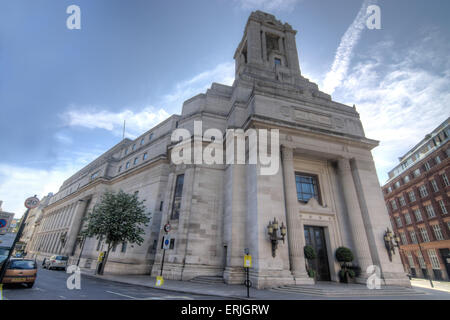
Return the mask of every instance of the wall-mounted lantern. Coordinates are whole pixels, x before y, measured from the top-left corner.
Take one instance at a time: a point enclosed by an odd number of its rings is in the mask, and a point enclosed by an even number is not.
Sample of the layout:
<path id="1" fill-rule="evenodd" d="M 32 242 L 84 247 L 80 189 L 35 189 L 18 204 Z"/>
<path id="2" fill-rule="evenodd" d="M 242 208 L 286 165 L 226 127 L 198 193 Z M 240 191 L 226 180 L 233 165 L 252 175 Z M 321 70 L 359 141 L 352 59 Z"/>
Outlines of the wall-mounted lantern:
<path id="1" fill-rule="evenodd" d="M 273 222 L 269 222 L 269 224 L 267 228 L 268 230 L 268 234 L 270 238 L 272 245 L 272 256 L 275 257 L 276 255 L 276 250 L 278 245 L 278 241 L 282 240 L 284 244 L 287 229 L 283 222 L 281 226 L 279 229 L 278 221 L 274 218 Z M 278 236 L 278 230 L 280 230 L 281 237 Z"/>
<path id="2" fill-rule="evenodd" d="M 395 247 L 400 248 L 400 238 L 392 233 L 388 227 L 384 235 L 384 241 L 386 249 L 387 249 L 390 261 L 392 262 L 392 254 L 395 254 Z"/>

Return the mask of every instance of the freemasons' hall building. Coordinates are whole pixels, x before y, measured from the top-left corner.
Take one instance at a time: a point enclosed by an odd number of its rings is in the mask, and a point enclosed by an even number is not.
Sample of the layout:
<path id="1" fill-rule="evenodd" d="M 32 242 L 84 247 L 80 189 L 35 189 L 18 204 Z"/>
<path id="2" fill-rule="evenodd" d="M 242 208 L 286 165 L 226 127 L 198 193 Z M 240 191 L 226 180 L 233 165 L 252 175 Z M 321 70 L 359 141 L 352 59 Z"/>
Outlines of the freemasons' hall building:
<path id="1" fill-rule="evenodd" d="M 102 241 L 92 238 L 82 243 L 79 236 L 83 218 L 106 190 L 138 193 L 152 216 L 151 223 L 146 229 L 145 241 L 141 246 L 124 243 L 117 245 L 110 254 L 105 272 L 159 275 L 163 256 L 162 241 L 164 224 L 171 223 L 170 248 L 164 254 L 164 275 L 166 279 L 190 280 L 200 276 L 218 277 L 227 283 L 242 283 L 244 278 L 243 260 L 246 248 L 252 257 L 250 277 L 255 287 L 261 288 L 290 284 L 314 284 L 307 272 L 303 246 L 308 244 L 315 248 L 318 257 L 312 262 L 316 270 L 316 279 L 337 282 L 340 266 L 335 257 L 336 248 L 343 246 L 350 248 L 355 256 L 354 263 L 363 270 L 356 281 L 364 284 L 369 275 L 365 272 L 371 264 L 380 267 L 382 284 L 410 286 L 398 254 L 389 259 L 383 238 L 386 228 L 392 228 L 378 180 L 371 151 L 379 143 L 366 137 L 356 108 L 335 102 L 301 74 L 295 37 L 296 32 L 289 24 L 280 22 L 272 15 L 257 11 L 248 18 L 242 39 L 235 52 L 235 80 L 232 86 L 214 83 L 205 93 L 199 94 L 184 102 L 181 115 L 174 115 L 134 140 L 125 139 L 68 179 L 51 199 L 35 232 L 31 252 L 41 258 L 54 254 L 67 254 L 75 264 L 80 258 L 80 267 L 95 269 L 98 255 L 106 246 Z M 202 121 L 202 130 L 216 128 L 224 132 L 228 129 L 279 129 L 280 166 L 274 175 L 260 175 L 260 164 L 174 164 L 171 160 L 171 133 L 179 127 L 193 132 L 194 121 Z M 267 226 L 275 219 L 286 226 L 285 241 L 277 240 L 274 249 Z"/>

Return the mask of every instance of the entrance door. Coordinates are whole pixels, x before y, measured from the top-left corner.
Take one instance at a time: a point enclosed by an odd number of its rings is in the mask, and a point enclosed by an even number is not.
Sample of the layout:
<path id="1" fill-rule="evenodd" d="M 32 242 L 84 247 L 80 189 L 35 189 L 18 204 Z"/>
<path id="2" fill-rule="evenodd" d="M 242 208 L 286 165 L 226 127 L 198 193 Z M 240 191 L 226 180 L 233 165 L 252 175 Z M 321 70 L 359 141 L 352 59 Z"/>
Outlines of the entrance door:
<path id="1" fill-rule="evenodd" d="M 305 241 L 306 245 L 310 245 L 315 249 L 316 255 L 316 259 L 312 260 L 308 262 L 311 267 L 313 267 L 316 272 L 317 280 L 320 281 L 331 281 L 328 260 L 326 243 L 324 231 L 324 227 L 308 226 L 304 226 Z"/>
<path id="2" fill-rule="evenodd" d="M 447 279 L 450 279 L 450 249 L 444 248 L 446 249 L 439 249 L 441 255 L 442 261 L 443 261 L 446 268 L 447 273 L 448 277 Z"/>

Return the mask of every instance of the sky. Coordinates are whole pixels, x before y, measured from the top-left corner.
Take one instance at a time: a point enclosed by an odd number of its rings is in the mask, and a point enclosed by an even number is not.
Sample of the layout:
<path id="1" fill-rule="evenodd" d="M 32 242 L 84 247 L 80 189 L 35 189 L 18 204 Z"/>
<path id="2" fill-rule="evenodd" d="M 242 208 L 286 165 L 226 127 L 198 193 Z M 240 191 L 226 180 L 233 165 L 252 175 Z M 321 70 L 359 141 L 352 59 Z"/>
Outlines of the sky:
<path id="1" fill-rule="evenodd" d="M 319 85 L 321 90 L 332 95 L 333 100 L 350 105 L 356 104 L 367 137 L 381 142 L 372 152 L 381 184 L 387 180 L 387 172 L 397 164 L 400 157 L 449 116 L 450 82 L 450 1 L 444 0 L 175 0 L 158 1 L 136 0 L 1 0 L 0 9 L 0 198 L 3 202 L 3 210 L 22 215 L 25 210 L 23 203 L 26 198 L 35 194 L 40 198 L 51 192 L 57 192 L 63 181 L 121 140 L 123 121 L 127 120 L 126 137 L 134 138 L 175 113 L 180 113 L 183 101 L 206 90 L 213 81 L 231 85 L 234 78 L 233 54 L 242 37 L 249 14 L 255 10 L 263 10 L 290 24 L 298 31 L 296 38 L 302 75 Z M 368 29 L 366 25 L 366 8 L 374 4 L 380 7 L 381 29 Z M 70 15 L 66 11 L 70 5 L 78 5 L 81 11 L 81 29 L 68 29 L 65 22 Z"/>

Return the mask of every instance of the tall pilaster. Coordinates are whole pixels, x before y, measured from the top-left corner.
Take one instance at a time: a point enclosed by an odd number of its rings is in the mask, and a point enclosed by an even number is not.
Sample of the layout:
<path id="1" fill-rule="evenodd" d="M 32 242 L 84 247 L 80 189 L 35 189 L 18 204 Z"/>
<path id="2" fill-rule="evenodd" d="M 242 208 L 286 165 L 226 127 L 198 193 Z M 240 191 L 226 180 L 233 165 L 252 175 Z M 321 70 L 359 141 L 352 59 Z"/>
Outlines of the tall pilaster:
<path id="1" fill-rule="evenodd" d="M 298 207 L 298 202 L 295 181 L 293 158 L 293 149 L 282 145 L 282 162 L 284 185 L 285 200 L 286 202 L 287 236 L 289 251 L 289 255 L 291 270 L 297 284 L 306 283 L 310 283 L 313 281 L 307 275 L 304 255 L 303 250 L 305 243 L 299 216 Z"/>
<path id="2" fill-rule="evenodd" d="M 342 185 L 350 226 L 356 258 L 362 271 L 361 276 L 364 277 L 366 268 L 373 264 L 364 222 L 359 204 L 354 182 L 352 175 L 349 159 L 338 159 L 338 170 Z"/>
<path id="3" fill-rule="evenodd" d="M 75 210 L 73 219 L 69 229 L 67 233 L 67 238 L 66 243 L 64 249 L 64 254 L 70 256 L 74 254 L 77 237 L 80 230 L 83 217 L 87 207 L 91 199 L 87 200 L 79 201 Z"/>

